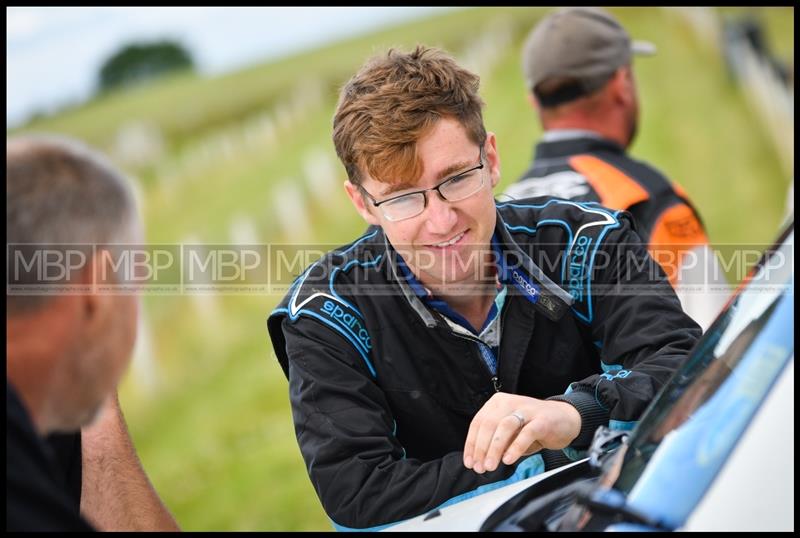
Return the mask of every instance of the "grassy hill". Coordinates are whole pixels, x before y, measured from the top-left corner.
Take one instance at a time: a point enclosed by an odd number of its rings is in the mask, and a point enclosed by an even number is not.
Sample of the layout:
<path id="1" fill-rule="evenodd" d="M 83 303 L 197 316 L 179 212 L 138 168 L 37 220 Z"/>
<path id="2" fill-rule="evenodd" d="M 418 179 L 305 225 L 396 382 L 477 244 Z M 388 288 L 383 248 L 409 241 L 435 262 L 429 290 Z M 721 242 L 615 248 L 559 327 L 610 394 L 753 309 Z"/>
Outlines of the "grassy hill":
<path id="1" fill-rule="evenodd" d="M 150 243 L 311 243 L 328 248 L 350 241 L 365 225 L 350 207 L 340 184 L 346 178 L 331 145 L 331 122 L 339 88 L 370 55 L 392 46 L 409 48 L 419 42 L 445 47 L 481 75 L 487 128 L 497 133 L 503 176 L 500 190 L 524 172 L 541 130 L 526 103 L 518 53 L 526 33 L 545 11 L 531 8 L 478 8 L 445 13 L 212 79 L 187 74 L 110 96 L 10 132 L 48 131 L 77 136 L 109 153 L 137 179 Z M 259 293 L 244 295 L 146 295 L 141 346 L 122 388 L 121 400 L 145 469 L 182 526 L 188 530 L 327 530 L 331 528 L 307 476 L 295 440 L 287 398 L 287 384 L 268 341 L 265 320 L 279 296 Z M 791 180 L 781 171 L 774 148 L 740 89 L 730 79 L 716 44 L 697 35 L 679 9 L 634 8 L 612 10 L 633 36 L 656 43 L 658 55 L 634 61 L 643 117 L 632 155 L 656 166 L 686 189 L 704 218 L 712 243 L 762 244 L 774 238 L 783 213 L 785 192 Z M 793 64 L 792 8 L 763 10 L 773 49 Z M 282 216 L 290 207 L 298 225 L 289 230 Z"/>

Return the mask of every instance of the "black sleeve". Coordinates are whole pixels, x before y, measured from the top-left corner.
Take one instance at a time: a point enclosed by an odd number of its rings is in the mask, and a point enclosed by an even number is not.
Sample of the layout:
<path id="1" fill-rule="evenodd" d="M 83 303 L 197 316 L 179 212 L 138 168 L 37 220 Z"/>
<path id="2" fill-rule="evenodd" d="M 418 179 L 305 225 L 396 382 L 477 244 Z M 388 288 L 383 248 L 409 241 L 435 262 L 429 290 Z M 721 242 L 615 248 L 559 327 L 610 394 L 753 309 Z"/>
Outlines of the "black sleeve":
<path id="1" fill-rule="evenodd" d="M 660 266 L 653 260 L 639 236 L 632 230 L 628 216 L 623 213 L 620 217 L 621 226 L 609 234 L 595 258 L 592 276 L 594 316 L 591 326 L 592 340 L 600 346 L 604 372 L 581 380 L 571 385 L 571 393 L 555 398 L 568 401 L 580 411 L 584 421 L 580 434 L 572 444 L 571 448 L 584 448 L 590 444 L 595 427 L 610 421 L 610 427 L 625 429 L 632 427 L 661 388 L 682 363 L 701 334 L 701 328 L 682 310 L 679 300 Z"/>
<path id="2" fill-rule="evenodd" d="M 463 467 L 462 452 L 452 452 L 439 459 L 424 462 L 407 455 L 394 433 L 394 421 L 384 393 L 358 354 L 343 338 L 315 321 L 302 317 L 294 322 L 284 320 L 282 325 L 289 359 L 289 391 L 297 439 L 312 482 L 327 514 L 340 529 L 364 529 L 401 521 L 424 513 L 459 495 L 472 491 L 483 485 L 507 478 L 514 470 L 514 466 L 501 465 L 497 470 L 480 475 Z M 531 475 L 542 471 L 541 457 L 533 457 L 517 465 L 518 475 L 529 467 Z"/>
<path id="3" fill-rule="evenodd" d="M 63 433 L 52 434 L 45 438 L 45 443 L 49 448 L 55 463 L 56 478 L 68 494 L 77 512 L 80 508 L 80 503 L 82 483 L 82 473 L 81 432 Z"/>
<path id="4" fill-rule="evenodd" d="M 92 527 L 79 514 L 79 497 L 77 504 L 66 490 L 51 456 L 49 449 L 34 431 L 22 409 L 9 397 L 9 408 L 7 412 L 7 466 L 6 485 L 7 519 L 6 527 L 8 531 L 93 531 Z M 68 452 L 75 447 L 73 443 Z"/>

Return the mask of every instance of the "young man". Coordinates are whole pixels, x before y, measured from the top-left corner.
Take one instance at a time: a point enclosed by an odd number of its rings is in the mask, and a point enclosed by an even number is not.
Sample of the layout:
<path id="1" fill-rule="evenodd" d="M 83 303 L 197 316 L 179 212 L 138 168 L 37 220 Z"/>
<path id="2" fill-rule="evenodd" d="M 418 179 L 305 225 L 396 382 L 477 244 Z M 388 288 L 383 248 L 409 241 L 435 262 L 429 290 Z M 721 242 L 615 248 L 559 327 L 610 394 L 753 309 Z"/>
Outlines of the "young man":
<path id="1" fill-rule="evenodd" d="M 273 347 L 288 378 L 296 435 L 313 484 L 328 514 L 338 528 L 377 528 L 562 464 L 589 445 L 594 431 L 601 423 L 629 429 L 699 336 L 699 328 L 684 314 L 664 274 L 641 247 L 627 214 L 559 200 L 497 205 L 491 192 L 501 176 L 496 136 L 484 129 L 478 78 L 440 51 L 419 47 L 409 54 L 393 51 L 370 60 L 343 88 L 334 119 L 334 145 L 349 177 L 344 187 L 356 210 L 371 226 L 362 238 L 329 253 L 300 276 L 267 322 Z"/>
<path id="2" fill-rule="evenodd" d="M 6 477 L 7 531 L 178 530 L 177 525 L 148 480 L 130 440 L 115 394 L 117 385 L 130 360 L 136 333 L 138 298 L 130 294 L 96 293 L 93 286 L 110 262 L 106 255 L 115 243 L 141 242 L 140 224 L 130 186 L 101 156 L 70 140 L 48 137 L 26 137 L 7 140 L 7 472 Z"/>
<path id="3" fill-rule="evenodd" d="M 515 199 L 537 196 L 551 196 L 582 202 L 597 202 L 609 208 L 627 210 L 634 216 L 639 233 L 651 254 L 662 266 L 676 290 L 685 310 L 705 329 L 709 326 L 727 299 L 725 292 L 706 293 L 703 287 L 708 283 L 725 284 L 724 276 L 708 246 L 708 240 L 702 222 L 683 189 L 649 165 L 630 158 L 626 152 L 634 138 L 638 127 L 639 103 L 631 62 L 633 53 L 654 53 L 654 46 L 645 42 L 632 42 L 624 28 L 607 12 L 594 8 L 568 8 L 547 16 L 533 29 L 524 46 L 523 67 L 531 103 L 537 111 L 544 133 L 542 141 L 536 147 L 533 163 L 518 181 L 507 189 L 505 194 Z"/>

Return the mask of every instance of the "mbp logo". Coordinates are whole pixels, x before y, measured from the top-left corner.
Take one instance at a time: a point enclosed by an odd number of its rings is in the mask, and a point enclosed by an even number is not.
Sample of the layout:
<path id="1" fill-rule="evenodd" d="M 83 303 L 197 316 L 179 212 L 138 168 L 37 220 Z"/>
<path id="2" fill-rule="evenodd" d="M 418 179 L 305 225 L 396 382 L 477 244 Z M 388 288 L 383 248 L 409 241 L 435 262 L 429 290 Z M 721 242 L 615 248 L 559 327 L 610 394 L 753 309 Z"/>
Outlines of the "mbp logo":
<path id="1" fill-rule="evenodd" d="M 118 292 L 141 291 L 144 286 L 150 287 L 170 281 L 173 289 L 177 289 L 174 276 L 178 266 L 180 250 L 175 247 L 121 244 L 30 245 L 10 244 L 8 248 L 7 261 L 8 274 L 7 289 L 8 294 L 44 294 L 84 292 Z"/>
<path id="2" fill-rule="evenodd" d="M 175 248 L 138 245 L 98 245 L 97 251 L 102 263 L 98 265 L 99 271 L 96 275 L 96 283 L 103 286 L 120 286 L 134 284 L 156 283 L 163 280 L 163 275 L 172 270 L 176 264 L 177 258 Z"/>
<path id="3" fill-rule="evenodd" d="M 50 245 L 46 246 L 32 245 L 8 244 L 8 286 L 40 285 L 65 284 L 74 280 L 76 275 L 85 268 L 89 257 L 86 250 L 91 251 L 91 246 L 66 246 Z"/>
<path id="4" fill-rule="evenodd" d="M 226 287 L 240 285 L 246 282 L 257 282 L 267 284 L 266 276 L 267 254 L 265 246 L 256 245 L 242 246 L 212 245 L 183 245 L 183 267 L 184 283 L 194 289 L 212 289 L 222 285 Z"/>

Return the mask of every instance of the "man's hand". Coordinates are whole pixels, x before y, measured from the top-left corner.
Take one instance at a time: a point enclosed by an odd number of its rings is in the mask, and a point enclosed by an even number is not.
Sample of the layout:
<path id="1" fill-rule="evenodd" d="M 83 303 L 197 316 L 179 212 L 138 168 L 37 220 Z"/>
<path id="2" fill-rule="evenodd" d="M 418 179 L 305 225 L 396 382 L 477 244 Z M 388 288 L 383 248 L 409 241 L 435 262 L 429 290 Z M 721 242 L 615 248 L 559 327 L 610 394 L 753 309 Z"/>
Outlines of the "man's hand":
<path id="1" fill-rule="evenodd" d="M 500 392 L 494 395 L 480 410 L 471 422 L 464 449 L 464 466 L 479 473 L 496 470 L 501 460 L 507 465 L 514 464 L 522 455 L 529 455 L 543 449 L 560 449 L 565 447 L 580 434 L 581 418 L 577 410 L 567 402 L 543 400 Z"/>

